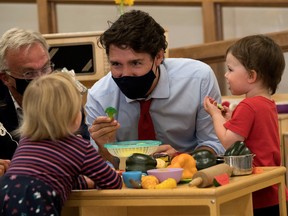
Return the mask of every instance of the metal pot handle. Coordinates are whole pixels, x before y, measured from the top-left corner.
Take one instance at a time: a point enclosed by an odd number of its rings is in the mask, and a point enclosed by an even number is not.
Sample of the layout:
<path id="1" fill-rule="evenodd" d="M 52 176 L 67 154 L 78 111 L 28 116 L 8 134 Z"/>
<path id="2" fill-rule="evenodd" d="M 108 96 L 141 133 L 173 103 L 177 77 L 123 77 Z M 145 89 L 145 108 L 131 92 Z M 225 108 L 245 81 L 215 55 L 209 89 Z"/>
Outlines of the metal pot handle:
<path id="1" fill-rule="evenodd" d="M 218 155 L 216 158 L 216 162 L 217 164 L 220 163 L 224 163 L 224 157 L 222 155 Z"/>

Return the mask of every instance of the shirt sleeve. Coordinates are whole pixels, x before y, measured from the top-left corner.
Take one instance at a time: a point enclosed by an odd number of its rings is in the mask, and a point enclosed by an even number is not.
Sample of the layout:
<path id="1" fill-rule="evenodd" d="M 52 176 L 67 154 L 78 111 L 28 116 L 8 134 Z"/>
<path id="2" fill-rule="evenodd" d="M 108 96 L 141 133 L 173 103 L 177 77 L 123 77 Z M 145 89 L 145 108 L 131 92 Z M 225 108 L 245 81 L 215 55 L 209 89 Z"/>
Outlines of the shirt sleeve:
<path id="1" fill-rule="evenodd" d="M 93 94 L 93 88 L 91 89 L 89 89 L 87 95 L 87 101 L 85 106 L 86 116 L 86 123 L 88 128 L 90 128 L 92 125 L 95 119 L 99 116 L 103 116 L 103 114 L 99 113 L 98 110 L 97 101 L 94 99 Z M 90 136 L 90 142 L 95 149 L 98 150 L 98 147 L 94 140 Z"/>
<path id="2" fill-rule="evenodd" d="M 72 188 L 73 190 L 75 189 L 79 189 L 77 190 L 82 189 L 88 189 L 88 186 L 86 181 L 83 175 L 79 175 L 75 182 L 74 183 Z"/>
<path id="3" fill-rule="evenodd" d="M 212 148 L 218 155 L 224 154 L 225 150 L 225 149 L 221 143 L 216 135 L 214 128 L 213 122 L 211 117 L 205 110 L 203 105 L 205 96 L 209 96 L 213 98 L 219 103 L 221 103 L 221 96 L 219 87 L 214 73 L 210 67 L 208 68 L 211 70 L 206 70 L 206 73 L 203 72 L 203 78 L 201 84 L 201 90 L 200 88 L 201 98 L 200 105 L 198 111 L 196 125 L 196 135 L 198 140 L 198 144 L 196 148 L 196 149 L 200 147 L 205 146 Z"/>
<path id="4" fill-rule="evenodd" d="M 246 138 L 249 136 L 249 132 L 251 131 L 252 125 L 254 121 L 255 115 L 253 110 L 247 103 L 241 102 L 240 102 L 235 109 L 232 115 L 232 118 L 224 124 L 225 128 Z"/>
<path id="5" fill-rule="evenodd" d="M 90 140 L 90 135 L 88 129 L 88 127 L 85 122 L 85 116 L 84 109 L 83 107 L 81 111 L 82 113 L 82 117 L 81 124 L 79 129 L 79 133 L 84 139 L 89 140 Z"/>
<path id="6" fill-rule="evenodd" d="M 110 166 L 109 166 L 99 153 L 95 149 L 91 144 L 89 144 L 82 168 L 82 169 L 81 173 L 86 176 L 88 177 L 95 182 L 95 187 L 101 189 L 118 189 L 122 188 L 122 179 L 120 175 Z"/>

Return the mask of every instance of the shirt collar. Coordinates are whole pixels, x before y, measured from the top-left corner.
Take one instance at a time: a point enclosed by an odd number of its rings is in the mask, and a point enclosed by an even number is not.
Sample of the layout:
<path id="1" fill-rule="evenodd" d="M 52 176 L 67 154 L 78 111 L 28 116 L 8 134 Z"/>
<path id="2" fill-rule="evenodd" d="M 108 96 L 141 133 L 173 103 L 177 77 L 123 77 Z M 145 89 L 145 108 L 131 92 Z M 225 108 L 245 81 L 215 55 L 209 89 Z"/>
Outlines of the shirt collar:
<path id="1" fill-rule="evenodd" d="M 11 97 L 14 104 L 16 110 L 17 110 L 21 109 L 22 111 L 22 108 L 15 99 L 9 89 L 9 93 Z"/>
<path id="2" fill-rule="evenodd" d="M 18 122 L 21 122 L 23 119 L 23 110 L 22 108 L 18 103 L 13 96 L 9 90 L 9 92 L 10 94 L 14 104 L 18 119 Z"/>

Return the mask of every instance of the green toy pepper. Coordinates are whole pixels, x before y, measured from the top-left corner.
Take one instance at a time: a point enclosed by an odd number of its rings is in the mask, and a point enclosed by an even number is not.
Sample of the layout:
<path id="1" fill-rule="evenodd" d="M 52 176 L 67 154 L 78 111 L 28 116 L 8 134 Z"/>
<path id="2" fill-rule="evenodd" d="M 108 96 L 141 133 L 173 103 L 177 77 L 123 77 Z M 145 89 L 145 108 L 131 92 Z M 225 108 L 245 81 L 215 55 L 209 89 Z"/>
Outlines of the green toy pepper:
<path id="1" fill-rule="evenodd" d="M 205 169 L 206 168 L 216 165 L 216 157 L 213 153 L 208 150 L 204 149 L 203 150 L 199 149 L 192 152 L 191 155 L 196 161 L 196 166 L 197 170 Z"/>
<path id="2" fill-rule="evenodd" d="M 243 141 L 237 141 L 231 145 L 225 152 L 224 156 L 231 156 L 244 155 L 251 154 L 251 151 L 250 150 Z"/>

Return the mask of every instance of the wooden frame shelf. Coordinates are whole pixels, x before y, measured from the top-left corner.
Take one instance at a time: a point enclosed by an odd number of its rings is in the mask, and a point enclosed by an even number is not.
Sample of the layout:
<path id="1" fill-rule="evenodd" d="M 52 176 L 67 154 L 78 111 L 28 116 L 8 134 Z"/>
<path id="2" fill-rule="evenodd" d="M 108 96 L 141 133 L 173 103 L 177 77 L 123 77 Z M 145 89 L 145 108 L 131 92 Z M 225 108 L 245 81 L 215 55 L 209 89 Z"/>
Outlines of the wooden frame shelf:
<path id="1" fill-rule="evenodd" d="M 225 61 L 225 56 L 227 48 L 239 39 L 240 38 L 236 38 L 236 39 L 225 40 L 212 42 L 189 46 L 174 48 L 170 48 L 169 51 L 169 57 L 183 57 L 195 59 L 200 60 L 204 62 L 209 64 L 216 63 L 220 63 Z M 270 36 L 275 42 L 279 44 L 282 49 L 284 53 L 288 51 L 288 31 L 282 31 L 278 32 L 264 34 Z"/>
<path id="2" fill-rule="evenodd" d="M 210 64 L 216 75 L 222 94 L 226 95 L 226 83 L 221 79 L 223 76 L 223 65 L 219 64 L 224 62 L 225 53 L 228 46 L 235 42 L 235 39 L 223 41 L 223 24 L 222 11 L 223 7 L 280 7 L 278 8 L 288 7 L 288 0 L 135 0 L 133 4 L 138 5 L 163 6 L 179 6 L 200 7 L 202 8 L 203 30 L 203 39 L 204 43 L 194 46 L 188 46 L 169 49 L 169 57 L 182 57 L 198 59 Z M 56 4 L 84 4 L 107 5 L 115 5 L 114 0 L 0 0 L 0 3 L 36 3 L 38 9 L 39 31 L 43 34 L 57 33 L 58 31 Z M 284 52 L 288 51 L 288 32 L 281 32 L 279 33 L 274 33 L 270 34 L 282 48 Z"/>
<path id="3" fill-rule="evenodd" d="M 162 6 L 189 6 L 193 7 L 197 6 L 202 8 L 203 27 L 204 43 L 223 40 L 223 31 L 222 8 L 226 6 L 233 7 L 288 7 L 288 0 L 135 0 L 134 4 L 137 5 Z M 115 5 L 114 0 L 0 0 L 0 3 L 36 3 L 38 10 L 39 31 L 44 34 L 53 33 L 58 33 L 57 16 L 56 5 L 60 3 L 63 4 L 85 4 L 108 5 Z"/>

